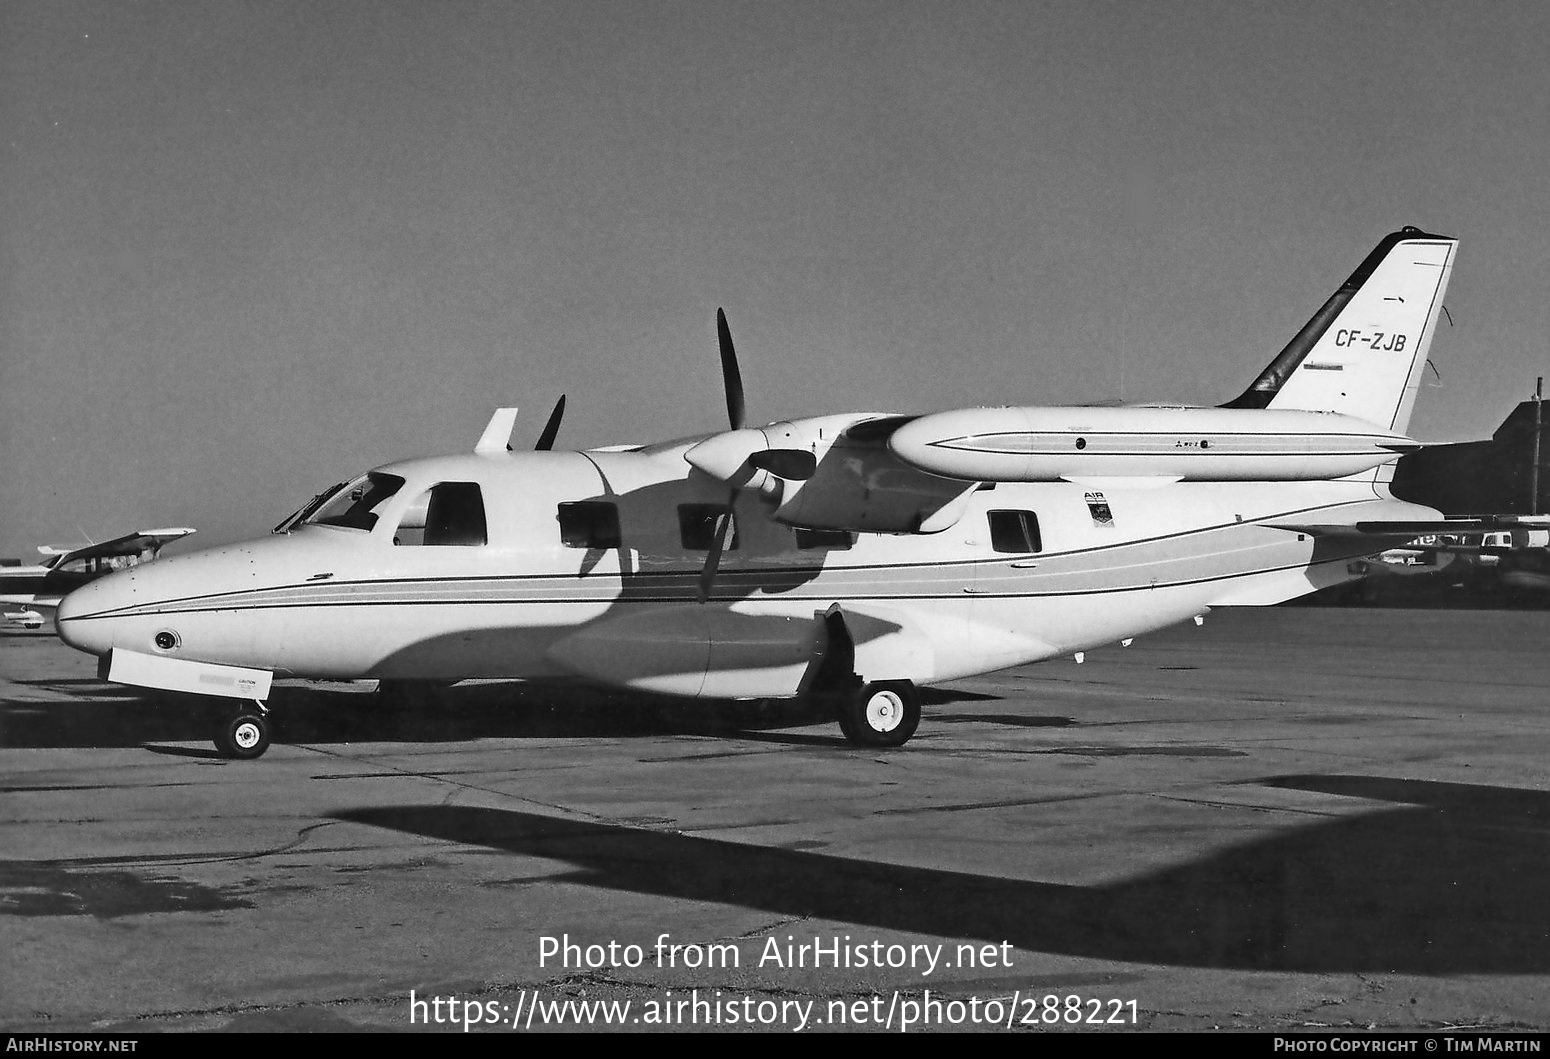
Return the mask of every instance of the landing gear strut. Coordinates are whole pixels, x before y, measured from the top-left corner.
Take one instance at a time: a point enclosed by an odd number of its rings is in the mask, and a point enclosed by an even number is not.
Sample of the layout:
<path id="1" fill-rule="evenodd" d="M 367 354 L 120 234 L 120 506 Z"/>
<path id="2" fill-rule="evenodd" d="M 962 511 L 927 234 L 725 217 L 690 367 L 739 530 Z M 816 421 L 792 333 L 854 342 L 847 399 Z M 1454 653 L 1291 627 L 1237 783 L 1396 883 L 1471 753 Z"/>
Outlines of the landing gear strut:
<path id="1" fill-rule="evenodd" d="M 269 710 L 263 702 L 255 700 L 252 704 L 241 707 L 235 712 L 222 718 L 214 732 L 214 743 L 223 757 L 246 760 L 259 758 L 269 748 L 271 741 L 270 723 L 268 719 Z"/>
<path id="2" fill-rule="evenodd" d="M 914 734 L 921 717 L 920 696 L 915 686 L 908 680 L 869 682 L 840 701 L 839 722 L 846 739 L 854 745 L 869 747 L 894 747 L 902 745 Z"/>
<path id="3" fill-rule="evenodd" d="M 839 604 L 833 604 L 823 616 L 827 640 L 821 660 L 814 675 L 812 690 L 836 701 L 840 728 L 850 744 L 866 747 L 894 747 L 903 745 L 916 731 L 921 717 L 920 695 L 910 680 L 889 680 L 866 682 L 855 672 L 855 645 Z"/>

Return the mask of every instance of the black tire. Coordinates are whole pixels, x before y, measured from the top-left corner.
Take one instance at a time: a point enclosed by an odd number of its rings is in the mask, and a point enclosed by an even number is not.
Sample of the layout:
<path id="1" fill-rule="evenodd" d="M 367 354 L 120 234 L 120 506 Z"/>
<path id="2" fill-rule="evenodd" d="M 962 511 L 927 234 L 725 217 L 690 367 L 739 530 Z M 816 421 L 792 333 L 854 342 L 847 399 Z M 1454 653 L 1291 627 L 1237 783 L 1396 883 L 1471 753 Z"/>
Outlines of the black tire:
<path id="1" fill-rule="evenodd" d="M 909 680 L 871 682 L 846 697 L 840 705 L 839 722 L 846 739 L 854 745 L 868 747 L 897 747 L 907 742 L 917 729 L 921 715 L 920 697 L 916 688 Z"/>
<path id="2" fill-rule="evenodd" d="M 233 759 L 250 760 L 262 756 L 271 744 L 270 723 L 261 715 L 255 712 L 243 710 L 222 719 L 215 732 L 214 741 L 222 756 Z"/>

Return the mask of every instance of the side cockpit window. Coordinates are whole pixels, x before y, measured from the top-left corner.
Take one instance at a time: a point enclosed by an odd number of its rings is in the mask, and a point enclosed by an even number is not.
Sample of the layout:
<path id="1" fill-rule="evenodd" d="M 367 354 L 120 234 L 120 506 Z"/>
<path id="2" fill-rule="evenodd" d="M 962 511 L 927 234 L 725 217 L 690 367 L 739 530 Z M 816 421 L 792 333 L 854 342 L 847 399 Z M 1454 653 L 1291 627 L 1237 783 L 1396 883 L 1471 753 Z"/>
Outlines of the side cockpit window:
<path id="1" fill-rule="evenodd" d="M 315 509 L 301 518 L 306 524 L 331 526 L 368 531 L 375 526 L 380 506 L 397 493 L 406 482 L 398 476 L 377 472 L 372 472 L 339 487 L 319 501 L 314 501 Z"/>
<path id="2" fill-rule="evenodd" d="M 486 515 L 480 488 L 476 483 L 446 482 L 434 486 L 410 504 L 394 535 L 394 544 L 402 546 L 482 546 L 488 543 Z"/>
<path id="3" fill-rule="evenodd" d="M 621 535 L 617 508 L 613 503 L 602 501 L 579 501 L 558 504 L 557 515 L 562 542 L 566 547 L 592 549 L 608 549 L 621 547 Z"/>

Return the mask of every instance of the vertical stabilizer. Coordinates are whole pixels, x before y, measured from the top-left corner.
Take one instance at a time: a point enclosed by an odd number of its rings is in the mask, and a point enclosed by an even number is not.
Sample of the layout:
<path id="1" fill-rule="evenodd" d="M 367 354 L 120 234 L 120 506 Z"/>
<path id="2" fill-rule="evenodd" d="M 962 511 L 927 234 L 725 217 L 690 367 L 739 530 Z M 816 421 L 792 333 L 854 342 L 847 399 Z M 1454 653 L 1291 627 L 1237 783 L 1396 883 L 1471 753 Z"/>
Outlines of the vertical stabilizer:
<path id="1" fill-rule="evenodd" d="M 1457 240 L 1407 228 L 1386 237 L 1259 377 L 1246 392 L 1226 407 L 1290 409 L 1333 412 L 1351 416 L 1400 432 L 1406 431 L 1456 253 Z"/>

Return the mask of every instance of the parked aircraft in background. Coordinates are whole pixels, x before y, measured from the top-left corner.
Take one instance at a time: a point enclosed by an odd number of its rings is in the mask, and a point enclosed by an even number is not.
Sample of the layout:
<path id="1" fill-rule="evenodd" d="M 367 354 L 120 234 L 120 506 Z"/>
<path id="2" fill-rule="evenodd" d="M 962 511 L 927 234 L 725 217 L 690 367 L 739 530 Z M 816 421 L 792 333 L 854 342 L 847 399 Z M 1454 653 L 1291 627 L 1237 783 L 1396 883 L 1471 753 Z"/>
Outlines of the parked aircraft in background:
<path id="1" fill-rule="evenodd" d="M 1367 558 L 1368 568 L 1358 572 L 1375 576 L 1413 577 L 1457 571 L 1463 573 L 1468 567 L 1503 570 L 1503 580 L 1525 588 L 1540 587 L 1540 582 L 1531 578 L 1506 578 L 1507 570 L 1530 571 L 1545 565 L 1533 557 L 1545 552 L 1550 543 L 1550 516 L 1519 516 L 1514 521 L 1516 529 L 1470 533 L 1424 534 L 1402 547 L 1389 549 Z"/>
<path id="2" fill-rule="evenodd" d="M 1438 574 L 1472 565 L 1471 557 L 1465 550 L 1450 543 L 1429 543 L 1424 536 L 1404 547 L 1389 549 L 1363 560 L 1368 565 L 1360 573 L 1374 577 L 1413 577 Z"/>
<path id="3" fill-rule="evenodd" d="M 920 721 L 919 686 L 1084 651 L 1202 615 L 1212 607 L 1274 604 L 1353 578 L 1352 561 L 1428 533 L 1471 528 L 1389 493 L 1393 461 L 1421 446 L 1405 435 L 1458 242 L 1410 228 L 1388 235 L 1239 398 L 1221 407 L 998 407 L 919 414 L 849 412 L 745 428 L 742 380 L 724 315 L 717 322 L 730 429 L 696 438 L 577 452 L 508 450 L 514 410 L 499 410 L 473 453 L 411 460 L 375 468 L 318 496 L 265 538 L 180 556 L 102 579 L 69 595 L 57 615 L 63 640 L 98 657 L 107 680 L 237 699 L 217 730 L 216 744 L 229 756 L 258 757 L 270 742 L 266 700 L 273 677 L 379 680 L 384 697 L 469 678 L 585 681 L 687 696 L 747 698 L 811 696 L 832 702 L 842 731 L 855 745 L 902 745 Z"/>
<path id="4" fill-rule="evenodd" d="M 1536 602 L 1550 598 L 1550 549 L 1540 547 L 1514 552 L 1499 559 L 1497 567 L 1497 580 L 1510 598 L 1520 602 Z"/>
<path id="5" fill-rule="evenodd" d="M 47 619 L 45 612 L 54 610 L 64 595 L 81 585 L 112 572 L 154 559 L 164 545 L 196 532 L 188 527 L 140 531 L 99 544 L 75 546 L 39 546 L 38 551 L 47 557 L 41 564 L 0 566 L 0 604 L 17 608 L 3 612 L 4 619 L 29 629 L 40 629 Z"/>

